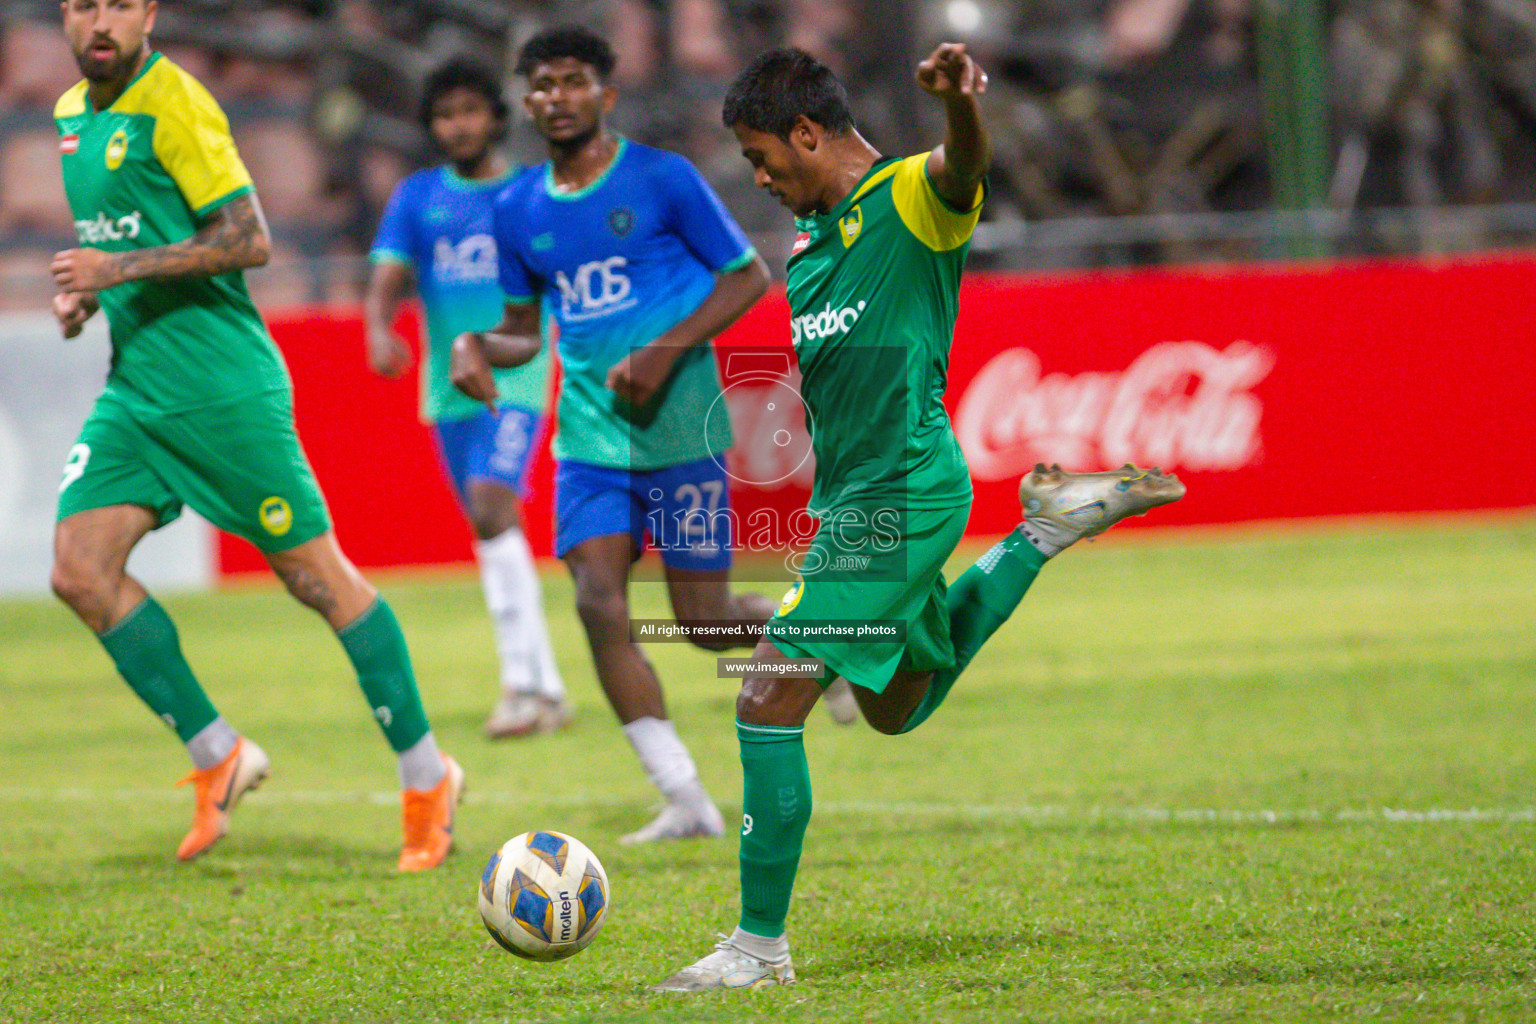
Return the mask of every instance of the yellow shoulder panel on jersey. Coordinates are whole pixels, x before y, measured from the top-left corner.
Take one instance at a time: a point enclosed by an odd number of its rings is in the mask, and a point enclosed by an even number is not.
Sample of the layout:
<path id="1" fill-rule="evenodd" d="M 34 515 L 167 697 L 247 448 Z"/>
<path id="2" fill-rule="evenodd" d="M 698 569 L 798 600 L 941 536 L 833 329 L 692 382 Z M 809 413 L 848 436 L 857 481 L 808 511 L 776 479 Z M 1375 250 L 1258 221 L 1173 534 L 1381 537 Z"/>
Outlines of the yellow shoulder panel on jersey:
<path id="1" fill-rule="evenodd" d="M 82 80 L 62 95 L 56 103 L 53 116 L 57 119 L 78 116 L 85 113 L 88 83 Z"/>
<path id="2" fill-rule="evenodd" d="M 926 164 L 930 154 L 924 153 L 902 159 L 896 167 L 892 183 L 892 200 L 903 221 L 916 237 L 932 250 L 943 252 L 957 248 L 970 238 L 979 219 L 981 204 L 985 194 L 983 185 L 978 184 L 973 208 L 966 212 L 957 212 L 938 195 L 927 175 Z"/>
<path id="3" fill-rule="evenodd" d="M 113 106 L 123 113 L 142 113 L 155 118 L 153 149 L 157 158 L 176 182 L 189 206 L 200 217 L 232 198 L 252 189 L 252 180 L 235 147 L 225 115 L 209 92 L 189 74 L 162 56 Z"/>
<path id="4" fill-rule="evenodd" d="M 865 181 L 858 189 L 853 198 L 852 202 L 857 203 L 862 197 L 870 192 L 880 184 L 893 176 L 900 169 L 900 162 L 885 167 Z"/>

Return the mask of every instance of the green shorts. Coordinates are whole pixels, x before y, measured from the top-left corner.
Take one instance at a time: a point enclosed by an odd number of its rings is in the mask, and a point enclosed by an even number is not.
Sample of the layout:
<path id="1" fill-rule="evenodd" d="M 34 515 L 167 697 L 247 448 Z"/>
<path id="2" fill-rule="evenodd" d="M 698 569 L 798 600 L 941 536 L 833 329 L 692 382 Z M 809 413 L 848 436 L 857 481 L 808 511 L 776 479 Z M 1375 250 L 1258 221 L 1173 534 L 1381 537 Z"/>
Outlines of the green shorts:
<path id="1" fill-rule="evenodd" d="M 823 658 L 829 671 L 824 686 L 837 676 L 878 693 L 883 692 L 896 670 L 931 671 L 954 663 L 943 567 L 964 534 L 970 506 L 956 508 L 907 510 L 897 529 L 889 521 L 868 531 L 830 529 L 826 518 L 807 552 L 800 579 L 788 592 L 774 617 L 767 622 L 764 636 L 789 658 Z M 891 620 L 905 623 L 906 639 L 889 641 L 844 641 L 808 638 L 797 631 L 815 632 L 815 623 L 835 621 L 866 621 Z"/>
<path id="2" fill-rule="evenodd" d="M 144 505 L 158 516 L 157 529 L 177 519 L 185 503 L 220 529 L 244 538 L 267 553 L 288 550 L 325 533 L 331 526 L 325 502 L 295 433 L 291 394 L 277 390 L 184 412 L 149 416 L 135 413 L 110 390 L 99 397 L 67 459 L 60 488 L 58 520 L 92 509 L 122 504 Z"/>

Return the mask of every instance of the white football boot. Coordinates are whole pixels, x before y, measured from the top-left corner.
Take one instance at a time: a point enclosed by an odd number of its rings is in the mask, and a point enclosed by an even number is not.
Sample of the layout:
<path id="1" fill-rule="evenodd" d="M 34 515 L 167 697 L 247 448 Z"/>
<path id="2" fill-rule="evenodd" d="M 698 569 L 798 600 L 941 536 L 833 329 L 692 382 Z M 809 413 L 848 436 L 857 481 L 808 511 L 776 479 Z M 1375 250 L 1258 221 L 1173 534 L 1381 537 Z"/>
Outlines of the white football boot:
<path id="1" fill-rule="evenodd" d="M 717 808 L 707 796 L 698 802 L 668 802 L 654 820 L 634 832 L 621 836 L 619 843 L 626 845 L 677 839 L 718 837 L 724 834 L 724 822 Z"/>
<path id="2" fill-rule="evenodd" d="M 555 732 L 569 724 L 572 717 L 572 706 L 563 698 L 550 698 L 539 694 L 520 691 L 505 692 L 499 702 L 494 706 L 483 727 L 486 737 L 493 740 L 522 737 Z"/>
<path id="3" fill-rule="evenodd" d="M 1144 515 L 1152 509 L 1178 500 L 1186 494 L 1186 487 L 1174 474 L 1165 474 L 1157 467 L 1145 471 L 1129 463 L 1118 470 L 1089 473 L 1069 473 L 1056 464 L 1047 467 L 1040 463 L 1020 481 L 1019 495 L 1026 522 L 1035 521 L 1049 534 L 1061 535 L 1065 543 L 1096 536 L 1126 517 Z"/>
<path id="4" fill-rule="evenodd" d="M 781 963 L 765 961 L 738 948 L 727 938 L 723 937 L 715 946 L 715 951 L 652 987 L 652 992 L 700 992 L 715 989 L 756 989 L 776 985 L 793 985 L 796 979 L 792 961 L 787 955 Z"/>

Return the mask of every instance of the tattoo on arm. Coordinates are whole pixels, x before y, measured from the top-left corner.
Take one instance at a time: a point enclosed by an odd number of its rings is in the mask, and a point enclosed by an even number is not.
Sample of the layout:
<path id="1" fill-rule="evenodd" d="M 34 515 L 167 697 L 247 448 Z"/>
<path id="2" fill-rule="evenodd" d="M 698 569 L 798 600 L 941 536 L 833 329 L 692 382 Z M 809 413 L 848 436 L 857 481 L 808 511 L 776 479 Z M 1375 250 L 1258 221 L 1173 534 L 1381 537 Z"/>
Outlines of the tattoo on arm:
<path id="1" fill-rule="evenodd" d="M 246 195 L 231 201 L 213 212 L 194 235 L 182 241 L 167 245 L 123 252 L 116 255 L 115 262 L 123 280 L 163 280 L 187 277 L 210 277 L 267 263 L 270 253 L 265 223 L 254 195 Z"/>

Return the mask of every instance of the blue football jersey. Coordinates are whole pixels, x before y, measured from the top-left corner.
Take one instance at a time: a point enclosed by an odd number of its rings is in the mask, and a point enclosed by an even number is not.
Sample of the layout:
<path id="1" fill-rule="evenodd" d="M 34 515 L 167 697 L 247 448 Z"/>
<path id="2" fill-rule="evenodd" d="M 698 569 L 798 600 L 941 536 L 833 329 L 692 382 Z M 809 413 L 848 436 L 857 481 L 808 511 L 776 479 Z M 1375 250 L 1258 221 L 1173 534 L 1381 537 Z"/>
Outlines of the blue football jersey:
<path id="1" fill-rule="evenodd" d="M 503 289 L 509 301 L 540 301 L 558 327 L 558 346 L 564 377 L 558 404 L 556 457 L 603 466 L 652 470 L 720 454 L 731 443 L 728 426 L 705 437 L 704 424 L 722 392 L 711 344 L 702 344 L 682 358 L 662 394 L 642 408 L 633 408 L 604 386 L 609 369 L 633 350 L 648 343 L 694 312 L 713 288 L 718 274 L 741 268 L 756 256 L 745 235 L 695 168 L 679 155 L 621 139 L 612 163 L 600 178 L 578 192 L 557 190 L 549 163 L 528 170 L 497 196 L 493 218 Z"/>
<path id="2" fill-rule="evenodd" d="M 482 405 L 457 391 L 447 377 L 452 339 L 462 332 L 492 328 L 502 320 L 504 299 L 499 281 L 496 245 L 492 235 L 492 206 L 496 195 L 515 177 L 514 173 L 483 181 L 463 178 L 449 164 L 416 172 L 398 185 L 387 206 L 369 256 L 375 262 L 398 262 L 412 267 L 425 313 L 427 340 L 421 375 L 421 409 L 423 418 L 431 422 L 472 417 L 484 410 Z M 550 366 L 547 352 L 523 367 L 495 372 L 502 405 L 514 404 L 541 412 L 546 409 Z"/>

